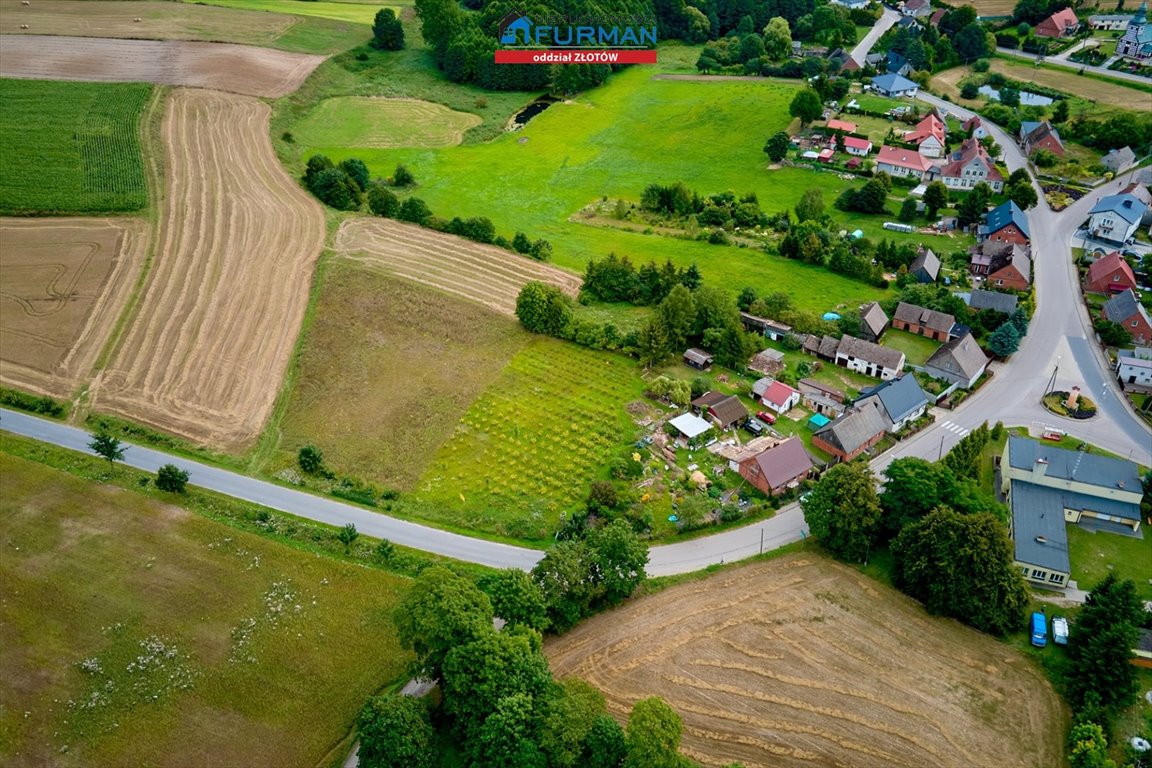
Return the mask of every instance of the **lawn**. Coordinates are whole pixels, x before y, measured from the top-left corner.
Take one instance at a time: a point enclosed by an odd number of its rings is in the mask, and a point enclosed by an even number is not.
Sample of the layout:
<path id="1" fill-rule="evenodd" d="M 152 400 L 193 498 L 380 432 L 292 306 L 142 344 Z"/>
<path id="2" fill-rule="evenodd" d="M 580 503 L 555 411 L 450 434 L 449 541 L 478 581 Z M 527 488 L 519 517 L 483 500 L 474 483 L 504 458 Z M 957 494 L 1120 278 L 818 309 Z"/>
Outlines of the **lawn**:
<path id="1" fill-rule="evenodd" d="M 371 26 L 377 12 L 383 7 L 391 7 L 397 12 L 401 6 L 412 5 L 412 0 L 387 0 L 383 3 L 379 4 L 317 0 L 197 0 L 205 4 L 245 10 L 271 12 L 329 19 Z"/>
<path id="2" fill-rule="evenodd" d="M 414 514 L 435 523 L 529 540 L 546 540 L 556 528 L 560 515 L 585 497 L 591 480 L 606 477 L 605 465 L 635 439 L 636 430 L 624 407 L 642 395 L 644 385 L 634 362 L 617 354 L 598 353 L 553 338 L 533 337 L 467 411 L 449 440 L 442 445 L 416 486 Z"/>
<path id="3" fill-rule="evenodd" d="M 384 274 L 352 262 L 336 259 L 326 263 L 318 282 L 315 302 L 285 394 L 262 444 L 270 445 L 259 461 L 267 474 L 294 466 L 296 450 L 307 442 L 321 447 L 330 470 L 389 488 L 409 490 L 473 401 L 501 377 L 501 370 L 530 339 L 515 321 L 472 302 Z"/>
<path id="4" fill-rule="evenodd" d="M 149 204 L 142 151 L 140 123 L 153 90 L 152 85 L 31 81 L 0 79 L 0 147 L 0 213 L 102 213 L 136 211 Z"/>
<path id="5" fill-rule="evenodd" d="M 605 196 L 638 201 L 646 184 L 683 181 L 702 194 L 754 192 L 768 213 L 793 208 L 807 187 L 822 187 L 826 204 L 837 226 L 849 221 L 830 205 L 849 183 L 838 175 L 793 168 L 768 171 L 762 148 L 765 136 L 788 126 L 787 108 L 798 85 L 773 79 L 695 81 L 654 79 L 650 67 L 636 67 L 614 74 L 607 84 L 550 107 L 517 133 L 493 133 L 488 114 L 507 114 L 491 100 L 483 110 L 455 95 L 455 104 L 442 96 L 447 90 L 441 83 L 423 95 L 403 93 L 483 115 L 485 124 L 466 133 L 463 146 L 434 149 L 370 149 L 300 142 L 280 147 L 283 157 L 295 168 L 317 151 L 337 160 L 355 156 L 366 161 L 374 175 L 389 175 L 399 162 L 413 171 L 420 185 L 414 192 L 439 216 L 488 216 L 502 233 L 520 230 L 552 242 L 556 264 L 581 272 L 589 259 L 615 252 L 628 255 L 637 263 L 670 259 L 681 267 L 697 262 L 706 280 L 736 290 L 748 284 L 763 292 L 781 290 L 798 292 L 797 306 L 821 310 L 831 300 L 858 303 L 877 297 L 878 291 L 864 284 L 748 250 L 584 225 L 569 219 L 584 206 Z M 329 84 L 306 89 L 279 107 L 273 133 L 294 132 L 323 99 L 335 95 L 385 93 L 390 86 L 388 78 L 427 64 L 406 51 L 398 56 L 374 53 L 367 64 L 346 56 L 320 67 Z M 358 86 L 346 81 L 363 63 L 371 78 Z M 870 234 L 882 233 L 881 224 L 892 216 L 868 219 Z"/>
<path id="6" fill-rule="evenodd" d="M 329 762 L 367 696 L 403 675 L 406 656 L 398 647 L 389 613 L 409 583 L 394 574 L 304 552 L 208 519 L 152 495 L 93 482 L 4 453 L 0 455 L 0 518 L 3 522 L 5 555 L 0 560 L 0 645 L 6 649 L 0 656 L 0 761 L 7 765 L 316 765 Z"/>
<path id="7" fill-rule="evenodd" d="M 453 111 L 439 104 L 409 99 L 385 99 L 365 97 L 336 97 L 322 102 L 296 130 L 296 140 L 306 144 L 338 144 L 348 146 L 379 148 L 392 147 L 438 147 L 459 144 L 465 131 L 482 123 L 482 119 L 475 114 Z"/>
<path id="8" fill-rule="evenodd" d="M 1072 578 L 1076 580 L 1080 589 L 1090 590 L 1111 571 L 1121 578 L 1129 578 L 1135 581 L 1142 600 L 1152 600 L 1152 538 L 1147 533 L 1140 539 L 1104 532 L 1091 532 L 1077 525 L 1067 525 L 1070 559 L 1072 566 Z"/>
<path id="9" fill-rule="evenodd" d="M 880 343 L 884 345 L 901 351 L 905 353 L 907 363 L 911 365 L 923 366 L 929 358 L 939 347 L 940 343 L 906 331 L 890 328 L 885 333 Z"/>

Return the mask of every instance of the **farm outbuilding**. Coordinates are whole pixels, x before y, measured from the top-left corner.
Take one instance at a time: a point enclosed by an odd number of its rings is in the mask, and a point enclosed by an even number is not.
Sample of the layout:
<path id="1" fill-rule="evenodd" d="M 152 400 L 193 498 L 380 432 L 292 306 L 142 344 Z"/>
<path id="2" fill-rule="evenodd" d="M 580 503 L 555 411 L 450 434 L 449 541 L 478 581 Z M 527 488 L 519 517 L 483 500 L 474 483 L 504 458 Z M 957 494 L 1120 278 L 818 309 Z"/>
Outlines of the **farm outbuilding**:
<path id="1" fill-rule="evenodd" d="M 686 350 L 683 356 L 684 362 L 688 365 L 699 370 L 708 370 L 711 366 L 714 359 L 712 355 L 703 350 L 696 348 Z"/>
<path id="2" fill-rule="evenodd" d="M 824 415 L 819 413 L 815 413 L 808 420 L 808 428 L 814 431 L 823 427 L 830 423 L 831 419 Z"/>
<path id="3" fill-rule="evenodd" d="M 712 429 L 713 425 L 708 421 L 692 413 L 685 413 L 670 420 L 668 423 L 676 429 L 686 440 L 692 440 Z"/>

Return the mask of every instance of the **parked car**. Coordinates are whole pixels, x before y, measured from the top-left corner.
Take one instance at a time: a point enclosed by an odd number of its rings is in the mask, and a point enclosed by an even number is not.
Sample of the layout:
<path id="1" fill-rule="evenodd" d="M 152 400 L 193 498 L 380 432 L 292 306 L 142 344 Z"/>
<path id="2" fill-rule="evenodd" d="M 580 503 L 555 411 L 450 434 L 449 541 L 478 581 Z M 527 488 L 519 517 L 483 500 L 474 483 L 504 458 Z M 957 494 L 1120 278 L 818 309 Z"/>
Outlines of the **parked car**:
<path id="1" fill-rule="evenodd" d="M 754 435 L 759 436 L 763 434 L 767 430 L 767 426 L 762 422 L 755 418 L 748 418 L 744 424 L 745 429 Z"/>
<path id="2" fill-rule="evenodd" d="M 1036 647 L 1045 647 L 1047 643 L 1047 616 L 1043 613 L 1038 611 L 1031 614 L 1031 644 Z"/>
<path id="3" fill-rule="evenodd" d="M 1055 616 L 1052 621 L 1052 631 L 1054 643 L 1058 645 L 1066 645 L 1068 641 L 1068 624 L 1067 619 L 1061 616 Z"/>
<path id="4" fill-rule="evenodd" d="M 755 415 L 758 419 L 767 424 L 775 424 L 776 420 L 776 416 L 770 412 L 764 411 L 760 411 Z"/>

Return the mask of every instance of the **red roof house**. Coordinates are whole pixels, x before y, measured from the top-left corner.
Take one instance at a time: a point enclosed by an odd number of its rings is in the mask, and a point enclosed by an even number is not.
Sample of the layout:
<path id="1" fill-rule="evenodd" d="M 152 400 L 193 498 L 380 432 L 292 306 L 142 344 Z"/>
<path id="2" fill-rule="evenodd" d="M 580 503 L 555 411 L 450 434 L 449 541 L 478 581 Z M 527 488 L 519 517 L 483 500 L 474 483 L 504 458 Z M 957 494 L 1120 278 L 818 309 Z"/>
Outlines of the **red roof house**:
<path id="1" fill-rule="evenodd" d="M 1071 8 L 1064 8 L 1045 19 L 1035 26 L 1034 33 L 1037 37 L 1059 38 L 1074 34 L 1081 24 Z"/>
<path id="2" fill-rule="evenodd" d="M 801 396 L 799 391 L 779 381 L 774 381 L 761 396 L 761 402 L 767 407 L 780 414 L 786 413 L 798 404 Z"/>
<path id="3" fill-rule="evenodd" d="M 1089 267 L 1087 275 L 1087 291 L 1106 294 L 1118 293 L 1128 289 L 1135 289 L 1137 284 L 1134 274 L 1131 268 L 1117 250 L 1098 259 Z"/>
<path id="4" fill-rule="evenodd" d="M 877 157 L 877 170 L 882 171 L 894 176 L 909 176 L 920 178 L 933 167 L 929 159 L 917 152 L 902 148 L 882 146 Z"/>
<path id="5" fill-rule="evenodd" d="M 808 477 L 813 467 L 813 462 L 806 451 L 800 438 L 794 436 L 761 453 L 746 459 L 739 464 L 740 475 L 767 495 L 778 495 Z"/>
<path id="6" fill-rule="evenodd" d="M 849 136 L 843 139 L 845 150 L 848 154 L 860 156 L 866 156 L 872 151 L 873 145 L 871 141 L 864 139 Z"/>
<path id="7" fill-rule="evenodd" d="M 850 122 L 837 119 L 831 119 L 827 121 L 827 129 L 832 132 L 840 131 L 846 133 L 855 133 L 857 129 L 857 124 Z"/>
<path id="8" fill-rule="evenodd" d="M 917 124 L 913 131 L 905 132 L 902 141 L 917 144 L 919 153 L 928 157 L 940 157 L 943 153 L 945 145 L 945 135 L 946 131 L 945 124 L 934 114 L 929 114 Z"/>

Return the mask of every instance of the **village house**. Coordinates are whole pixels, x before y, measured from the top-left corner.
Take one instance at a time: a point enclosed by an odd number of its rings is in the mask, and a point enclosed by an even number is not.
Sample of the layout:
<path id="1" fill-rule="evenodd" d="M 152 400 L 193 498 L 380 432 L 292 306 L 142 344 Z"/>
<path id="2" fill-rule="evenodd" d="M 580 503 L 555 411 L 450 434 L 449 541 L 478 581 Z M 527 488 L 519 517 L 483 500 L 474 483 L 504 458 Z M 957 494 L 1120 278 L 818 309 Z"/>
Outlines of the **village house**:
<path id="1" fill-rule="evenodd" d="M 758 372 L 768 377 L 774 377 L 785 369 L 784 352 L 770 348 L 762 350 L 752 357 L 747 366 L 749 370 Z"/>
<path id="2" fill-rule="evenodd" d="M 1145 346 L 1152 345 L 1152 321 L 1149 317 L 1147 310 L 1141 305 L 1132 289 L 1127 289 L 1115 295 L 1102 306 L 1102 313 L 1105 318 L 1122 326 L 1131 336 L 1134 343 L 1139 346 Z"/>
<path id="3" fill-rule="evenodd" d="M 1085 290 L 1089 292 L 1109 295 L 1127 290 L 1134 290 L 1137 286 L 1135 275 L 1131 267 L 1118 251 L 1113 251 L 1093 262 L 1087 270 Z"/>
<path id="4" fill-rule="evenodd" d="M 1056 587 L 1064 587 L 1071 573 L 1066 525 L 1091 520 L 1094 531 L 1131 535 L 1139 533 L 1141 488 L 1138 466 L 1134 462 L 1048 446 L 1032 439 L 1010 435 L 999 463 L 1001 488 L 1011 509 L 1010 534 L 1014 544 L 1014 562 L 1028 581 Z"/>
<path id="5" fill-rule="evenodd" d="M 762 492 L 770 496 L 778 495 L 796 486 L 810 475 L 814 465 L 799 437 L 794 436 L 752 457 L 743 460 L 739 465 L 739 474 Z"/>
<path id="6" fill-rule="evenodd" d="M 974 115 L 963 123 L 963 129 L 969 137 L 979 139 L 985 138 L 988 134 L 987 129 L 983 127 L 981 119 L 978 115 Z"/>
<path id="7" fill-rule="evenodd" d="M 887 422 L 875 401 L 847 411 L 833 421 L 815 431 L 812 438 L 813 446 L 844 461 L 850 461 L 882 440 L 887 432 Z"/>
<path id="8" fill-rule="evenodd" d="M 929 19 L 929 24 L 934 28 L 938 28 L 943 18 L 949 10 L 941 8 L 933 12 Z"/>
<path id="9" fill-rule="evenodd" d="M 711 354 L 703 350 L 696 348 L 692 348 L 685 351 L 683 355 L 684 362 L 691 367 L 704 371 L 709 370 L 713 362 L 714 358 Z"/>
<path id="10" fill-rule="evenodd" d="M 917 18 L 927 17 L 932 14 L 932 9 L 930 0 L 907 0 L 904 5 L 901 11 L 903 16 Z"/>
<path id="11" fill-rule="evenodd" d="M 916 17 L 908 16 L 903 16 L 897 22 L 896 27 L 906 31 L 909 35 L 918 37 L 922 34 L 923 28 Z"/>
<path id="12" fill-rule="evenodd" d="M 1025 154 L 1030 156 L 1034 152 L 1040 149 L 1045 149 L 1060 157 L 1065 156 L 1065 150 L 1058 132 L 1048 121 L 1039 122 L 1025 121 L 1021 123 L 1019 134 L 1019 142 Z"/>
<path id="13" fill-rule="evenodd" d="M 892 325 L 895 329 L 903 330 L 942 342 L 949 340 L 953 328 L 956 324 L 955 318 L 950 314 L 937 311 L 900 301 L 893 316 Z"/>
<path id="14" fill-rule="evenodd" d="M 1102 197 L 1089 212 L 1088 230 L 1094 238 L 1120 244 L 1128 242 L 1135 234 L 1149 206 L 1137 196 L 1130 193 L 1123 193 Z"/>
<path id="15" fill-rule="evenodd" d="M 1132 19 L 1132 15 L 1124 14 L 1102 14 L 1089 16 L 1088 24 L 1092 30 L 1099 31 L 1121 31 L 1125 30 Z"/>
<path id="16" fill-rule="evenodd" d="M 917 152 L 904 148 L 892 147 L 885 145 L 880 148 L 876 161 L 876 170 L 887 173 L 891 176 L 900 176 L 921 179 L 934 167 L 929 159 Z"/>
<path id="17" fill-rule="evenodd" d="M 970 332 L 961 336 L 943 344 L 928 360 L 925 365 L 925 372 L 934 378 L 941 379 L 969 390 L 985 371 L 989 360 Z"/>
<path id="18" fill-rule="evenodd" d="M 820 337 L 813 335 L 807 335 L 802 342 L 802 351 L 816 356 L 821 359 L 831 362 L 835 362 L 837 349 L 839 344 L 839 339 L 833 336 L 827 335 Z"/>
<path id="19" fill-rule="evenodd" d="M 921 246 L 917 250 L 917 255 L 908 268 L 908 274 L 915 278 L 919 283 L 928 284 L 935 283 L 938 277 L 941 264 L 939 259 L 931 249 Z"/>
<path id="20" fill-rule="evenodd" d="M 919 88 L 918 84 L 907 78 L 894 73 L 889 73 L 873 78 L 872 87 L 881 95 L 893 98 L 915 98 Z"/>
<path id="21" fill-rule="evenodd" d="M 1099 162 L 1115 175 L 1121 173 L 1134 165 L 1136 161 L 1136 157 L 1133 151 L 1128 145 L 1119 149 L 1111 149 Z"/>
<path id="22" fill-rule="evenodd" d="M 852 122 L 835 119 L 829 119 L 827 122 L 827 129 L 830 133 L 841 132 L 845 134 L 852 134 L 856 132 L 857 128 L 857 124 Z"/>
<path id="23" fill-rule="evenodd" d="M 1013 243 L 1023 246 L 1030 245 L 1030 238 L 1027 218 L 1023 210 L 1014 202 L 1010 200 L 996 207 L 987 213 L 984 218 L 984 223 L 977 228 L 977 236 L 978 242 Z"/>
<path id="24" fill-rule="evenodd" d="M 1031 277 L 1031 261 L 1029 257 L 1029 250 L 1018 245 L 988 241 L 982 245 L 972 257 L 970 263 L 970 271 L 977 275 L 983 275 L 988 285 L 1011 290 L 1027 290 Z"/>
<path id="25" fill-rule="evenodd" d="M 797 405 L 801 398 L 801 392 L 781 382 L 768 379 L 760 379 L 753 385 L 753 393 L 765 407 L 778 414 L 785 414 Z"/>
<path id="26" fill-rule="evenodd" d="M 1064 8 L 1038 23 L 1034 28 L 1034 35 L 1038 37 L 1053 38 L 1060 38 L 1074 35 L 1080 26 L 1079 20 L 1071 8 Z"/>
<path id="27" fill-rule="evenodd" d="M 905 143 L 917 144 L 919 154 L 932 158 L 942 157 L 945 147 L 946 126 L 943 121 L 934 114 L 929 114 L 918 123 L 914 130 L 904 133 L 902 139 Z"/>
<path id="28" fill-rule="evenodd" d="M 895 51 L 888 51 L 885 57 L 885 72 L 895 74 L 906 77 L 912 72 L 912 66 L 905 57 Z"/>
<path id="29" fill-rule="evenodd" d="M 1017 295 L 979 289 L 975 289 L 970 292 L 968 303 L 969 308 L 976 311 L 995 311 L 1010 316 L 1017 308 L 1018 299 Z"/>
<path id="30" fill-rule="evenodd" d="M 1003 192 L 1004 178 L 982 145 L 975 138 L 964 139 L 959 150 L 949 155 L 949 162 L 942 167 L 932 169 L 930 180 L 939 177 L 949 189 L 969 190 L 981 183 L 987 183 L 994 192 Z"/>
<path id="31" fill-rule="evenodd" d="M 857 156 L 867 156 L 872 152 L 873 146 L 872 142 L 866 139 L 849 136 L 843 139 L 844 148 L 846 153 Z"/>
<path id="32" fill-rule="evenodd" d="M 719 392 L 708 392 L 691 402 L 701 417 L 706 419 L 719 429 L 724 430 L 743 422 L 749 415 L 747 410 L 735 395 L 725 395 Z"/>
<path id="33" fill-rule="evenodd" d="M 898 378 L 887 381 L 862 391 L 854 403 L 856 407 L 875 400 L 888 422 L 887 430 L 892 433 L 896 433 L 925 414 L 929 405 L 933 402 L 920 386 L 913 375 L 906 374 Z"/>
<path id="34" fill-rule="evenodd" d="M 1137 347 L 1131 350 L 1122 350 L 1118 352 L 1116 368 L 1118 381 L 1124 391 L 1132 391 L 1152 393 L 1152 347 Z"/>
<path id="35" fill-rule="evenodd" d="M 902 371 L 905 363 L 905 355 L 901 351 L 845 335 L 840 339 L 836 349 L 835 360 L 836 365 L 856 371 L 865 375 L 885 380 L 893 378 Z"/>
<path id="36" fill-rule="evenodd" d="M 878 342 L 890 323 L 889 318 L 877 302 L 872 302 L 862 306 L 860 311 L 861 329 L 861 337 L 874 343 Z"/>
<path id="37" fill-rule="evenodd" d="M 1152 58 L 1152 26 L 1147 23 L 1147 2 L 1143 2 L 1126 27 L 1123 35 L 1117 42 L 1116 52 L 1119 56 L 1141 62 L 1145 62 Z"/>

